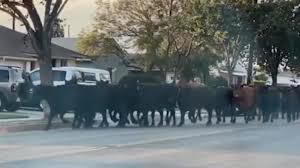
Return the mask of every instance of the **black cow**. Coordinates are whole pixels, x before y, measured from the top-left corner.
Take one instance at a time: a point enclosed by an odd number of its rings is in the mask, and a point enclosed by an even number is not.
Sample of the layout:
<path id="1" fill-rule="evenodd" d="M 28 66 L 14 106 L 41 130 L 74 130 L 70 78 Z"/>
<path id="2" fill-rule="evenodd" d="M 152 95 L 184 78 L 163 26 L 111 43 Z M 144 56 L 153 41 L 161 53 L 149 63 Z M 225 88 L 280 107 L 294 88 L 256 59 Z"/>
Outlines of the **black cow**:
<path id="1" fill-rule="evenodd" d="M 181 112 L 181 121 L 179 125 L 180 126 L 184 125 L 185 120 L 185 116 L 186 112 L 190 112 L 198 110 L 200 110 L 203 108 L 207 110 L 208 114 L 208 118 L 207 125 L 211 125 L 212 124 L 211 120 L 212 116 L 212 112 L 214 108 L 214 103 L 216 102 L 215 97 L 215 92 L 212 88 L 206 87 L 181 87 L 179 90 L 178 104 Z"/>
<path id="2" fill-rule="evenodd" d="M 170 124 L 170 119 L 173 118 L 173 125 L 176 125 L 175 110 L 176 105 L 176 101 L 178 93 L 176 86 L 172 85 L 164 84 L 142 84 L 138 86 L 138 90 L 139 96 L 137 102 L 138 107 L 139 111 L 143 114 L 141 121 L 141 125 L 146 126 L 148 126 L 148 112 L 151 111 L 151 115 L 152 121 L 151 126 L 155 126 L 155 112 L 158 111 L 160 115 L 160 121 L 158 125 L 158 126 L 162 126 L 163 125 L 164 115 L 163 113 L 165 109 L 167 112 L 166 120 L 168 126 L 169 122 Z"/>
<path id="3" fill-rule="evenodd" d="M 118 113 L 119 114 L 118 125 L 118 127 L 123 127 L 127 124 L 129 123 L 128 116 L 137 109 L 137 104 L 139 96 L 138 95 L 138 87 L 137 83 L 134 83 L 130 84 L 121 84 L 117 85 L 113 88 L 112 97 L 113 101 L 113 105 L 111 111 L 114 111 L 115 113 L 115 117 Z"/>
<path id="4" fill-rule="evenodd" d="M 235 115 L 233 107 L 233 89 L 225 87 L 219 87 L 215 89 L 216 93 L 215 102 L 215 109 L 217 117 L 217 124 L 218 124 L 222 121 L 221 118 L 223 118 L 223 123 L 227 122 L 226 121 L 226 116 L 231 116 L 231 123 L 234 123 L 235 121 Z"/>
<path id="5" fill-rule="evenodd" d="M 271 121 L 272 123 L 280 108 L 280 91 L 277 87 L 269 86 L 262 86 L 258 88 L 257 89 L 257 104 L 259 108 L 262 112 L 263 120 L 264 123 L 267 122 Z"/>
<path id="6" fill-rule="evenodd" d="M 299 115 L 300 99 L 300 87 L 298 86 L 296 87 L 291 87 L 285 94 L 285 106 L 287 114 L 287 120 L 288 122 L 295 121 L 297 119 L 299 119 Z"/>
<path id="7" fill-rule="evenodd" d="M 77 86 L 77 91 L 80 96 L 76 101 L 78 101 L 76 103 L 75 116 L 73 124 L 73 128 L 79 128 L 81 124 L 84 120 L 85 124 L 85 127 L 91 127 L 93 124 L 96 113 L 100 113 L 102 116 L 102 121 L 100 125 L 98 126 L 104 127 L 108 127 L 109 125 L 107 119 L 107 109 L 109 109 L 111 102 L 111 87 L 106 83 L 97 83 L 97 85 L 95 86 Z"/>
<path id="8" fill-rule="evenodd" d="M 51 128 L 51 124 L 53 119 L 56 115 L 59 115 L 62 121 L 65 123 L 68 121 L 63 118 L 63 117 L 66 112 L 74 110 L 76 107 L 76 103 L 75 103 L 79 95 L 76 91 L 77 90 L 76 85 L 67 85 L 63 86 L 40 86 L 36 88 L 38 93 L 41 98 L 41 100 L 45 100 L 49 106 L 50 110 L 50 113 L 48 117 L 48 121 L 47 125 L 45 129 L 47 130 Z"/>

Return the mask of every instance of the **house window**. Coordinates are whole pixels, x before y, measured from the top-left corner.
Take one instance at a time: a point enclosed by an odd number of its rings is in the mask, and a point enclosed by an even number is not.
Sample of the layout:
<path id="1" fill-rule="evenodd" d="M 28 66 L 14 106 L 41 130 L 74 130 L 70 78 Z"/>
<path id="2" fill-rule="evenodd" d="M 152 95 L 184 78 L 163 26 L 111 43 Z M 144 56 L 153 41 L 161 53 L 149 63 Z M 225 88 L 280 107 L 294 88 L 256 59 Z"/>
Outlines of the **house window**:
<path id="1" fill-rule="evenodd" d="M 35 69 L 36 63 L 35 61 L 31 61 L 30 64 L 30 70 L 31 70 Z"/>
<path id="2" fill-rule="evenodd" d="M 67 61 L 68 60 L 61 60 L 61 66 L 63 67 L 68 66 Z"/>
<path id="3" fill-rule="evenodd" d="M 243 82 L 243 77 L 242 76 L 238 76 L 237 81 L 238 84 L 242 84 Z"/>
<path id="4" fill-rule="evenodd" d="M 52 59 L 52 67 L 56 67 L 56 59 Z"/>

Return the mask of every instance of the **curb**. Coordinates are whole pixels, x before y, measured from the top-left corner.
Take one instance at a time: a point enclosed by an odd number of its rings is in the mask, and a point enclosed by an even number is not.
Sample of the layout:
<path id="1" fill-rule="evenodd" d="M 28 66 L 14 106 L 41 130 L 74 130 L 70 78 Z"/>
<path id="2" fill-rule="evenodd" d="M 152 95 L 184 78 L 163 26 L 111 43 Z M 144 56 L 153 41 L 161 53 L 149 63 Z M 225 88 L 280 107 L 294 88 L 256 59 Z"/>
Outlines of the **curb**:
<path id="1" fill-rule="evenodd" d="M 9 125 L 0 126 L 0 136 L 3 135 L 10 133 L 24 132 L 27 131 L 40 131 L 45 129 L 47 122 L 42 120 L 39 120 L 39 122 L 35 123 L 29 123 L 33 121 L 27 121 L 29 122 L 19 124 L 17 123 Z M 56 121 L 58 122 L 53 122 L 52 125 L 51 129 L 69 128 L 71 127 L 71 125 L 70 123 L 66 124 L 64 124 L 60 121 Z M 34 121 L 36 122 L 36 120 L 32 120 Z"/>

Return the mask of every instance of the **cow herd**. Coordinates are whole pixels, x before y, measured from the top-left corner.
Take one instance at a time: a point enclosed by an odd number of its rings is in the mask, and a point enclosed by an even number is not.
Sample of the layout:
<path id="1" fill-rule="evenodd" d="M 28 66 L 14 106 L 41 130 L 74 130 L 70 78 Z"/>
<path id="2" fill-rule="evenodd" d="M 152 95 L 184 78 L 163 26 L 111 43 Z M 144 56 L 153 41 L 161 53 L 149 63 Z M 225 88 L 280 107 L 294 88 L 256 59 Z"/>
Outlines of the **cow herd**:
<path id="1" fill-rule="evenodd" d="M 49 104 L 49 110 L 48 123 L 46 129 L 50 129 L 52 120 L 58 114 L 63 122 L 69 122 L 62 117 L 67 112 L 74 111 L 74 117 L 72 125 L 73 128 L 88 127 L 95 125 L 95 115 L 101 114 L 101 121 L 98 127 L 109 127 L 109 119 L 119 127 L 124 127 L 128 125 L 136 125 L 145 127 L 150 126 L 161 126 L 166 125 L 181 126 L 185 124 L 185 115 L 193 123 L 202 120 L 201 112 L 206 111 L 208 115 L 206 125 L 212 125 L 212 117 L 216 115 L 216 125 L 221 122 L 225 123 L 227 117 L 230 117 L 230 122 L 235 124 L 237 116 L 243 116 L 246 124 L 256 118 L 265 122 L 272 122 L 276 119 L 281 118 L 285 119 L 289 122 L 294 121 L 299 118 L 300 106 L 300 87 L 283 87 L 261 86 L 241 86 L 235 89 L 231 88 L 221 87 L 214 88 L 202 86 L 178 86 L 171 84 L 142 84 L 137 83 L 112 85 L 105 83 L 99 83 L 94 86 L 89 86 L 70 84 L 62 86 L 50 87 L 37 87 L 39 96 Z M 180 112 L 179 124 L 176 120 L 177 119 L 176 112 Z M 159 120 L 156 119 L 156 114 L 159 114 Z"/>

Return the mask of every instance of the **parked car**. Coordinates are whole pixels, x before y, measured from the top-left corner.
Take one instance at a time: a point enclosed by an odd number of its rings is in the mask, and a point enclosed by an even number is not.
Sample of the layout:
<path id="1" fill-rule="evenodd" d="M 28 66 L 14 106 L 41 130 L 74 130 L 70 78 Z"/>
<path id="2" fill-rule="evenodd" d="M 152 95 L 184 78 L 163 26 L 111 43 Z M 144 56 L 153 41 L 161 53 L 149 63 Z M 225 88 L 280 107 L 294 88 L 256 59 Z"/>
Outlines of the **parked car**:
<path id="1" fill-rule="evenodd" d="M 70 80 L 75 77 L 78 80 L 78 84 L 88 85 L 91 84 L 96 84 L 97 81 L 105 81 L 110 83 L 111 82 L 110 77 L 110 75 L 108 71 L 99 69 L 91 68 L 71 67 L 56 67 L 52 69 L 53 71 L 53 82 L 54 86 L 63 85 L 65 85 L 65 82 Z M 32 71 L 31 70 L 30 75 L 31 79 L 34 86 L 37 86 L 41 84 L 40 73 L 40 69 L 36 69 Z"/>
<path id="2" fill-rule="evenodd" d="M 20 103 L 20 99 L 18 93 L 18 88 L 20 84 L 24 82 L 23 75 L 22 76 L 23 71 L 21 68 L 12 66 L 0 66 L 0 111 L 2 111 L 5 109 L 9 111 L 16 111 L 19 107 Z"/>
<path id="3" fill-rule="evenodd" d="M 101 69 L 91 68 L 73 67 L 64 67 L 66 68 L 70 68 L 80 72 L 82 76 L 83 80 L 83 84 L 96 84 L 96 82 L 104 81 L 105 82 L 111 83 L 111 77 L 109 71 Z"/>
<path id="4" fill-rule="evenodd" d="M 91 68 L 69 67 L 54 67 L 53 69 L 52 67 L 53 82 L 54 86 L 56 86 L 65 85 L 67 81 L 69 81 L 75 78 L 77 80 L 77 84 L 82 85 L 96 85 L 96 82 L 102 81 L 111 82 L 110 77 L 110 75 L 108 71 L 99 69 Z M 40 71 L 40 69 L 35 69 L 29 73 L 31 82 L 32 82 L 32 87 L 31 91 L 29 91 L 30 96 L 28 96 L 29 98 L 25 101 L 23 103 L 24 106 L 36 107 L 40 107 L 41 104 L 45 104 L 45 102 L 43 102 L 39 96 L 39 94 L 35 92 L 35 88 L 41 84 Z"/>

